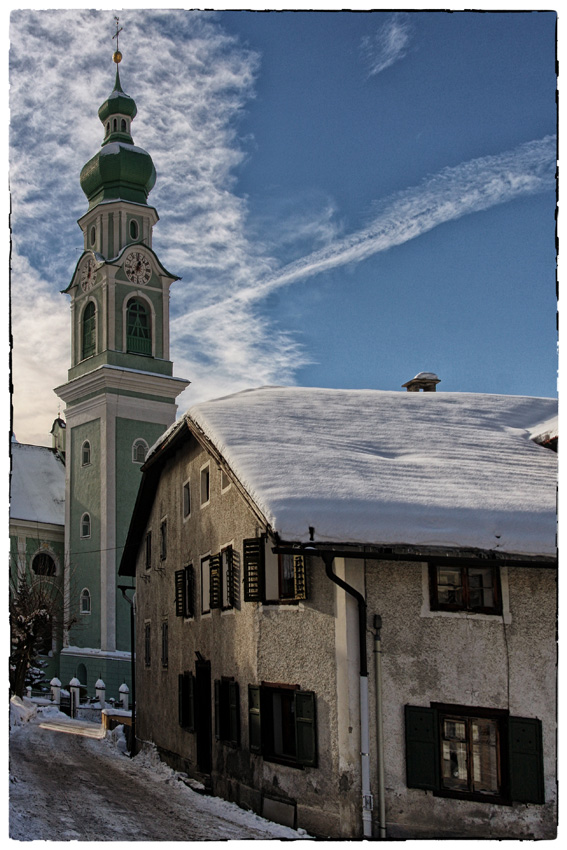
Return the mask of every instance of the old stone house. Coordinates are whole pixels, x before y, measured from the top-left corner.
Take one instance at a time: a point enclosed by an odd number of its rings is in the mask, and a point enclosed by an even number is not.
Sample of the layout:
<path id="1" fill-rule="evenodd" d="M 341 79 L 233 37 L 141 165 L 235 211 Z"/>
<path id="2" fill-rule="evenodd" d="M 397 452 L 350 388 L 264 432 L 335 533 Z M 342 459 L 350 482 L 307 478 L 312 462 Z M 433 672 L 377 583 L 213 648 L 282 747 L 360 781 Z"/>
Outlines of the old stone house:
<path id="1" fill-rule="evenodd" d="M 463 393 L 354 391 L 300 388 L 263 388 L 196 405 L 163 435 L 148 453 L 119 573 L 136 579 L 136 735 L 141 744 L 152 743 L 170 764 L 201 780 L 213 793 L 322 837 L 443 838 L 553 838 L 556 826 L 556 562 L 555 517 L 556 455 L 542 444 L 554 441 L 554 400 Z"/>

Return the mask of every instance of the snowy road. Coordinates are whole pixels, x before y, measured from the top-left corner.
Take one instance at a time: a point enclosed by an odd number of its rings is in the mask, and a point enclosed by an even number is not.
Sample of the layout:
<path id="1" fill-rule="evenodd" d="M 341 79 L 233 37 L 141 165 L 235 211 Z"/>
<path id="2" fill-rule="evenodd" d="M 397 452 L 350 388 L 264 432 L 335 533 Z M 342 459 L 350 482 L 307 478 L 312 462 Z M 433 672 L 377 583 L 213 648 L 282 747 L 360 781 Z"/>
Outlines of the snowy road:
<path id="1" fill-rule="evenodd" d="M 291 829 L 272 823 L 217 798 L 202 796 L 186 786 L 179 777 L 154 755 L 142 754 L 131 760 L 101 737 L 100 726 L 64 719 L 60 716 L 43 718 L 39 716 L 13 729 L 10 736 L 10 837 L 15 840 L 172 841 L 243 839 L 296 839 L 306 837 Z"/>

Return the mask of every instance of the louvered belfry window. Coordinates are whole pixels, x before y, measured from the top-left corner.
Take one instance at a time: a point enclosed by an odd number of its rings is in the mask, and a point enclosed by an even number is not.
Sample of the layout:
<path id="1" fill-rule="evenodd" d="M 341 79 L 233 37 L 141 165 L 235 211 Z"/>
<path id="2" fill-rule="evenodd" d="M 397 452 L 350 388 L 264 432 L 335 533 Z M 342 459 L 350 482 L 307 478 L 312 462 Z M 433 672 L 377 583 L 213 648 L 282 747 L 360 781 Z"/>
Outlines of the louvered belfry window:
<path id="1" fill-rule="evenodd" d="M 83 316 L 82 326 L 83 330 L 82 339 L 82 359 L 88 358 L 96 353 L 96 324 L 95 305 L 91 300 L 86 307 Z"/>
<path id="2" fill-rule="evenodd" d="M 127 314 L 127 352 L 145 355 L 151 355 L 152 351 L 151 334 L 151 323 L 148 311 L 142 302 L 134 298 L 128 305 Z"/>

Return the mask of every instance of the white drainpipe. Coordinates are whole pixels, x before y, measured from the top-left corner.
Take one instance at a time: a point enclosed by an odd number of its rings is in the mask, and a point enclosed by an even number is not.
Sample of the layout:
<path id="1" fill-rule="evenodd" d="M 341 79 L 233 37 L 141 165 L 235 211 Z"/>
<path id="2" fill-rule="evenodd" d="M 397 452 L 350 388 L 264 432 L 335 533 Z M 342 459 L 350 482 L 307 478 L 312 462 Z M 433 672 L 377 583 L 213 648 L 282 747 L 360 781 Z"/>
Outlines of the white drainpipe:
<path id="1" fill-rule="evenodd" d="M 362 812 L 363 834 L 364 838 L 372 838 L 372 814 L 373 802 L 371 793 L 370 776 L 369 751 L 370 747 L 369 738 L 369 713 L 368 690 L 368 676 L 360 675 L 360 708 L 361 730 L 361 767 L 362 789 Z"/>
<path id="2" fill-rule="evenodd" d="M 378 776 L 379 839 L 386 839 L 385 793 L 384 741 L 383 736 L 382 673 L 381 660 L 381 633 L 382 621 L 380 615 L 374 615 L 374 645 L 376 680 L 376 725 Z"/>

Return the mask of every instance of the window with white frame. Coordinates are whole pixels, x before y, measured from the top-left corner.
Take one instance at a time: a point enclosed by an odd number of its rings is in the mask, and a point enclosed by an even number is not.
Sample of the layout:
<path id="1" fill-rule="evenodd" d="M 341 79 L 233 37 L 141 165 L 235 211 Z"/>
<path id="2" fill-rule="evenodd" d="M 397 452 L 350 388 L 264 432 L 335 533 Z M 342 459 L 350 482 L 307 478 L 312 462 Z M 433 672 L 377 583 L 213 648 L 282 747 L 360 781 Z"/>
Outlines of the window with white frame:
<path id="1" fill-rule="evenodd" d="M 86 587 L 81 591 L 80 600 L 80 610 L 81 614 L 91 614 L 91 597 L 90 592 Z"/>
<path id="2" fill-rule="evenodd" d="M 145 440 L 140 438 L 136 440 L 133 444 L 132 449 L 132 462 L 135 463 L 144 464 L 148 450 L 148 445 Z"/>
<path id="3" fill-rule="evenodd" d="M 90 538 L 91 534 L 91 522 L 90 513 L 86 512 L 81 516 L 80 531 L 80 535 L 82 539 Z"/>
<path id="4" fill-rule="evenodd" d="M 229 489 L 231 485 L 231 481 L 229 477 L 225 471 L 221 469 L 221 492 L 225 492 Z"/>
<path id="5" fill-rule="evenodd" d="M 190 480 L 184 482 L 182 492 L 182 502 L 183 518 L 186 519 L 190 516 L 191 512 L 191 501 Z"/>
<path id="6" fill-rule="evenodd" d="M 200 469 L 200 503 L 202 507 L 208 504 L 210 500 L 210 463 L 208 463 Z"/>
<path id="7" fill-rule="evenodd" d="M 88 440 L 82 444 L 81 455 L 81 464 L 83 467 L 91 464 L 91 446 Z"/>

